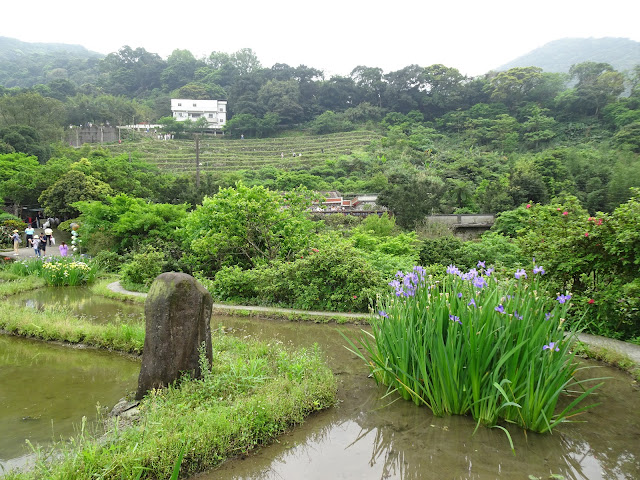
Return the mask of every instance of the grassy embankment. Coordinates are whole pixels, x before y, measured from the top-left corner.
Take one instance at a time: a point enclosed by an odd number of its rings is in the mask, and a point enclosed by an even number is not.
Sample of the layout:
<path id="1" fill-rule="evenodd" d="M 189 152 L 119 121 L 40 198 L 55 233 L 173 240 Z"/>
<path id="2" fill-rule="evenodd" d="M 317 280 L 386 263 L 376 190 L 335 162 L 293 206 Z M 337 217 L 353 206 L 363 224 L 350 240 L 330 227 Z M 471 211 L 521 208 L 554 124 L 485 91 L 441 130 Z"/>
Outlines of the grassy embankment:
<path id="1" fill-rule="evenodd" d="M 131 426 L 120 424 L 118 419 L 106 423 L 106 433 L 96 432 L 90 435 L 83 431 L 74 440 L 54 445 L 56 461 L 49 463 L 50 453 L 42 451 L 35 469 L 28 472 L 6 474 L 6 479 L 170 478 L 177 463 L 182 475 L 190 475 L 216 466 L 227 458 L 247 452 L 259 445 L 266 444 L 313 412 L 332 406 L 336 400 L 336 382 L 321 353 L 316 350 L 289 351 L 280 345 L 238 340 L 217 331 L 212 336 L 214 356 L 213 362 L 203 379 L 181 381 L 178 385 L 148 394 L 139 406 L 139 419 Z M 13 306 L 3 302 L 0 306 L 0 330 L 27 337 L 84 344 L 131 353 L 141 353 L 144 342 L 144 325 L 123 324 L 97 325 L 72 315 L 63 308 L 52 308 L 41 311 Z M 13 293 L 34 288 L 32 277 L 7 280 L 3 285 L 14 284 Z M 94 292 L 106 291 L 106 285 L 114 279 L 110 278 L 96 284 Z"/>
<path id="2" fill-rule="evenodd" d="M 138 406 L 140 418 L 131 426 L 122 425 L 115 419 L 106 422 L 107 432 L 99 437 L 82 433 L 69 443 L 56 446 L 58 461 L 48 464 L 45 454 L 32 471 L 5 475 L 7 480 L 46 479 L 75 479 L 170 478 L 177 463 L 182 477 L 217 466 L 227 458 L 246 453 L 256 447 L 267 443 L 313 412 L 332 406 L 336 400 L 336 383 L 320 352 L 315 350 L 286 351 L 283 347 L 259 342 L 246 342 L 217 332 L 213 336 L 213 363 L 201 380 L 186 380 L 175 386 L 149 393 Z"/>
<path id="3" fill-rule="evenodd" d="M 200 143 L 200 170 L 221 172 L 248 169 L 256 170 L 267 166 L 285 169 L 297 169 L 303 166 L 314 166 L 323 164 L 327 160 L 334 160 L 343 155 L 347 155 L 368 146 L 372 140 L 381 137 L 373 131 L 355 131 L 323 135 L 303 135 L 277 138 L 234 140 L 220 136 L 215 137 L 207 136 Z M 193 140 L 173 140 L 167 141 L 146 137 L 133 141 L 128 141 L 118 145 L 108 145 L 108 149 L 115 155 L 137 152 L 141 160 L 158 165 L 161 169 L 173 172 L 195 172 L 195 144 Z M 293 153 L 303 155 L 294 157 Z"/>

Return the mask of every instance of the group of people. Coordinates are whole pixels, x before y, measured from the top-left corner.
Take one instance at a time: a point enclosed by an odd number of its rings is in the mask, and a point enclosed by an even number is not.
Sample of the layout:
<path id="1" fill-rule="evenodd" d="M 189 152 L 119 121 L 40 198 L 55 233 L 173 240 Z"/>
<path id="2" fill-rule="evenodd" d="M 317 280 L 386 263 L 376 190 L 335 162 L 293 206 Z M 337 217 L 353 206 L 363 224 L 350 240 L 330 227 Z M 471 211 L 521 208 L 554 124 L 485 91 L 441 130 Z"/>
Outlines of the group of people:
<path id="1" fill-rule="evenodd" d="M 43 225 L 44 229 L 40 235 L 36 234 L 34 229 L 30 223 L 24 231 L 27 243 L 29 247 L 33 248 L 36 256 L 40 257 L 45 255 L 47 246 L 55 245 L 55 240 L 53 236 L 53 231 L 48 221 Z M 11 239 L 13 242 L 14 252 L 14 256 L 19 256 L 19 247 L 22 240 L 18 230 L 14 230 L 11 235 Z M 61 242 L 58 248 L 59 248 L 60 256 L 66 257 L 68 254 L 68 246 L 65 242 Z"/>

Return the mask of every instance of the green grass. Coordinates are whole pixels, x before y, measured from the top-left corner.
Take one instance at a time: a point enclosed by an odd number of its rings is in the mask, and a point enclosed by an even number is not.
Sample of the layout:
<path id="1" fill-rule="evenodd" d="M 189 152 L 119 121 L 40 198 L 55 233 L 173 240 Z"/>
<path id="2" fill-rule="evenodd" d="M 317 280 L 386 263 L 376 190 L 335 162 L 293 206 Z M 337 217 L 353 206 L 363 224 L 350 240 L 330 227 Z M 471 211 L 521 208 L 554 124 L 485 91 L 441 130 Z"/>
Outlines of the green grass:
<path id="1" fill-rule="evenodd" d="M 602 361 L 608 364 L 616 367 L 630 374 L 635 380 L 635 381 L 640 383 L 640 366 L 627 356 L 621 353 L 613 351 L 604 347 L 591 346 L 582 342 L 576 342 L 575 348 L 576 354 L 584 357 Z"/>
<path id="2" fill-rule="evenodd" d="M 46 286 L 46 281 L 42 278 L 35 276 L 20 277 L 18 275 L 7 272 L 0 272 L 0 298 L 32 290 Z"/>
<path id="3" fill-rule="evenodd" d="M 233 171 L 245 169 L 258 169 L 269 166 L 284 169 L 298 169 L 302 167 L 322 164 L 327 160 L 334 160 L 343 155 L 348 155 L 369 145 L 371 141 L 381 136 L 371 131 L 356 131 L 322 135 L 306 135 L 261 139 L 232 140 L 228 138 L 208 136 L 200 142 L 200 171 Z M 115 155 L 137 152 L 140 159 L 155 164 L 162 169 L 174 172 L 195 172 L 195 143 L 191 140 L 177 140 L 165 141 L 143 136 L 140 140 L 106 147 Z M 303 156 L 293 157 L 292 152 Z"/>
<path id="4" fill-rule="evenodd" d="M 310 413 L 333 406 L 336 401 L 336 382 L 318 349 L 291 352 L 273 344 L 247 342 L 216 332 L 213 336 L 213 363 L 209 366 L 200 358 L 206 375 L 200 380 L 185 380 L 166 389 L 151 391 L 139 405 L 140 417 L 128 428 L 115 420 L 109 424 L 107 434 L 96 440 L 83 432 L 67 445 L 56 445 L 51 453 L 41 451 L 35 467 L 31 472 L 6 474 L 6 480 L 49 479 L 74 479 L 177 478 L 177 468 L 182 478 L 216 466 L 229 457 L 248 453 L 255 448 L 270 443 L 278 435 L 304 420 Z M 56 458 L 52 463 L 46 458 Z"/>
<path id="5" fill-rule="evenodd" d="M 124 301 L 144 304 L 146 297 L 141 296 L 137 296 L 115 292 L 109 289 L 108 285 L 119 280 L 120 277 L 116 275 L 110 275 L 102 277 L 93 284 L 89 286 L 89 288 L 93 294 L 99 295 L 108 298 Z"/>
<path id="6" fill-rule="evenodd" d="M 0 329 L 12 334 L 49 341 L 58 341 L 76 344 L 82 344 L 134 354 L 140 354 L 143 348 L 145 328 L 143 324 L 138 325 L 125 323 L 97 324 L 92 323 L 80 317 L 76 317 L 63 308 L 46 308 L 42 311 L 35 311 L 31 308 L 14 306 L 6 303 L 0 304 Z"/>

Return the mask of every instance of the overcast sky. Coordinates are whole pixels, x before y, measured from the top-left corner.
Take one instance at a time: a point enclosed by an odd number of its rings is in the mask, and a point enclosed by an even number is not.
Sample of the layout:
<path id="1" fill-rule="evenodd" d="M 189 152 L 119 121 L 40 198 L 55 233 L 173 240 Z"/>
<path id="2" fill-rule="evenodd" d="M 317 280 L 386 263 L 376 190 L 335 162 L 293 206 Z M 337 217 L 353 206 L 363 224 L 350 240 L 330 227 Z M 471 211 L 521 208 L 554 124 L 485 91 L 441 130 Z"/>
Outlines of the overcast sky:
<path id="1" fill-rule="evenodd" d="M 175 49 L 188 49 L 198 58 L 216 51 L 231 53 L 243 48 L 252 48 L 265 68 L 279 62 L 295 66 L 302 64 L 324 70 L 327 77 L 333 74 L 347 75 L 356 66 L 380 67 L 387 73 L 412 64 L 427 66 L 438 63 L 456 68 L 465 75 L 480 75 L 551 41 L 567 37 L 622 37 L 640 41 L 640 0 L 541 0 L 533 1 L 511 0 L 400 0 L 396 1 L 366 0 L 273 0 L 222 2 L 194 0 L 164 2 L 111 0 L 105 1 L 4 0 L 0 12 L 1 18 L 0 35 L 28 42 L 46 42 L 80 44 L 93 51 L 108 54 L 127 44 L 133 48 L 142 47 L 165 58 Z"/>

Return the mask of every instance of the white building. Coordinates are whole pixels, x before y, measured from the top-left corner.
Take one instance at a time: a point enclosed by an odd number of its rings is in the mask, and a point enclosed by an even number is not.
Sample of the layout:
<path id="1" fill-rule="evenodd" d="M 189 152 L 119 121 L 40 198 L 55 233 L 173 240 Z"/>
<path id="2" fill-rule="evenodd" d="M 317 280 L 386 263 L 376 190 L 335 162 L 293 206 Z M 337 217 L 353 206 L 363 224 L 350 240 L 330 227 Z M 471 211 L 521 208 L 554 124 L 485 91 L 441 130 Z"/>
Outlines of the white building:
<path id="1" fill-rule="evenodd" d="M 203 117 L 207 119 L 210 128 L 215 129 L 220 129 L 226 123 L 227 105 L 227 100 L 205 100 L 183 99 L 171 99 L 171 108 L 173 117 L 178 121 L 186 121 L 187 119 L 195 121 Z"/>

